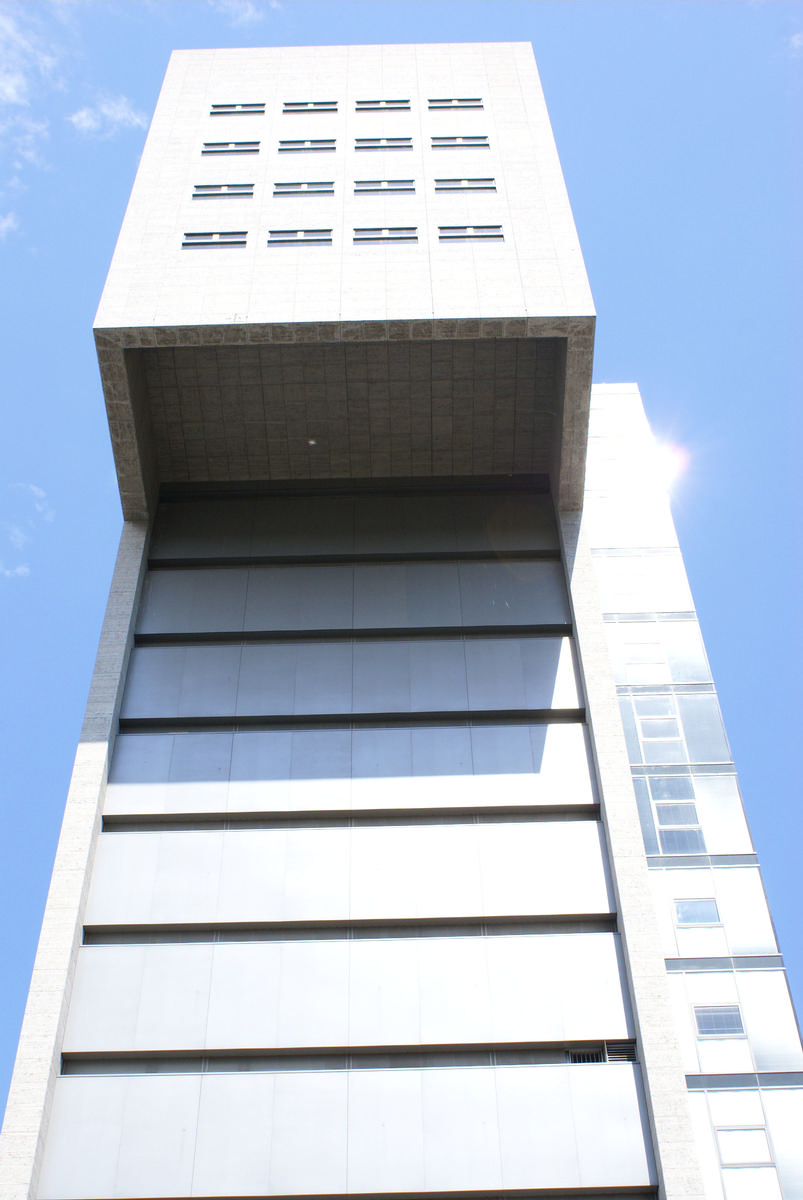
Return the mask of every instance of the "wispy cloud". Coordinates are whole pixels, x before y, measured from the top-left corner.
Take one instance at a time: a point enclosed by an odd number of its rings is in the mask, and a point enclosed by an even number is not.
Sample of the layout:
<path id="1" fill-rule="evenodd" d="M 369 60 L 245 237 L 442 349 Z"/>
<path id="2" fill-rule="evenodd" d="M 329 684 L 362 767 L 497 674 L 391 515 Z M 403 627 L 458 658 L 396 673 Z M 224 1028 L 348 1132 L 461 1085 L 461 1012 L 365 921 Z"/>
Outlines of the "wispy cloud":
<path id="1" fill-rule="evenodd" d="M 43 166 L 42 147 L 49 134 L 49 122 L 35 111 L 46 91 L 63 87 L 58 68 L 64 54 L 52 34 L 52 23 L 42 19 L 41 14 L 48 11 L 37 6 L 6 3 L 0 7 L 0 152 L 5 162 L 10 162 L 13 171 L 17 173 L 25 164 Z"/>
<path id="2" fill-rule="evenodd" d="M 226 16 L 231 24 L 236 27 L 240 27 L 254 24 L 262 20 L 266 14 L 265 9 L 278 10 L 282 8 L 280 0 L 267 0 L 267 3 L 260 3 L 256 0 L 208 0 L 211 6 L 217 11 Z"/>
<path id="3" fill-rule="evenodd" d="M 4 215 L 0 215 L 0 241 L 2 241 L 8 234 L 17 229 L 19 224 L 15 213 L 12 211 Z"/>
<path id="4" fill-rule="evenodd" d="M 114 97 L 101 97 L 94 106 L 84 107 L 67 117 L 77 131 L 86 136 L 108 138 L 113 136 L 123 129 L 138 128 L 146 128 L 148 121 L 146 114 L 134 109 L 129 100 L 124 96 Z"/>
<path id="5" fill-rule="evenodd" d="M 23 546 L 31 541 L 31 536 L 24 531 L 19 525 L 3 522 L 3 526 L 7 529 L 9 541 L 16 550 L 22 550 Z"/>
<path id="6" fill-rule="evenodd" d="M 15 511 L 6 519 L 0 520 L 0 529 L 4 534 L 3 540 L 18 554 L 24 547 L 33 543 L 38 527 L 43 523 L 52 523 L 55 518 L 55 513 L 48 500 L 46 492 L 37 485 L 30 483 L 17 483 L 8 485 L 9 489 L 16 494 Z M 8 566 L 4 560 L 0 560 L 0 578 L 18 578 L 27 577 L 30 573 L 30 565 L 26 563 Z"/>
<path id="7" fill-rule="evenodd" d="M 0 578 L 22 578 L 27 577 L 30 573 L 30 568 L 28 564 L 20 564 L 12 568 L 5 567 L 4 563 L 0 559 Z"/>
<path id="8" fill-rule="evenodd" d="M 49 504 L 47 498 L 47 493 L 42 489 L 36 485 L 29 483 L 18 483 L 11 486 L 15 489 L 27 494 L 31 498 L 35 511 L 43 521 L 50 523 L 55 519 L 55 513 Z"/>
<path id="9" fill-rule="evenodd" d="M 799 56 L 803 55 L 803 31 L 797 32 L 790 37 L 789 44 L 790 51 L 793 56 Z"/>
<path id="10" fill-rule="evenodd" d="M 59 62 L 59 54 L 54 46 L 48 44 L 35 23 L 22 19 L 21 11 L 13 12 L 8 7 L 0 10 L 0 103 L 11 105 L 29 105 L 32 88 L 38 80 L 47 79 L 52 80 Z"/>

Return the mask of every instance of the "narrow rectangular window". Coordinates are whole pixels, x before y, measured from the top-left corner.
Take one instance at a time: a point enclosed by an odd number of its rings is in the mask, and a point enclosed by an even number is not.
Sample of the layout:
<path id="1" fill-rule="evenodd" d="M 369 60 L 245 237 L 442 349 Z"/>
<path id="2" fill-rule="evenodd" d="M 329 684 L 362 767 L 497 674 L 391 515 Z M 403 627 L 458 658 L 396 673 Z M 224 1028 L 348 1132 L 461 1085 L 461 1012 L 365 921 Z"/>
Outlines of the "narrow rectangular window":
<path id="1" fill-rule="evenodd" d="M 353 243 L 358 243 L 417 242 L 417 227 L 389 227 L 385 228 L 373 227 L 354 228 Z"/>
<path id="2" fill-rule="evenodd" d="M 431 149 L 466 148 L 489 148 L 489 138 L 487 135 L 469 136 L 460 135 L 458 136 L 432 136 L 431 145 Z"/>
<path id="3" fill-rule="evenodd" d="M 363 193 L 401 192 L 410 193 L 415 193 L 415 185 L 414 180 L 395 179 L 397 180 L 356 180 L 354 186 L 354 194 Z"/>
<path id="4" fill-rule="evenodd" d="M 709 926 L 721 924 L 717 904 L 714 898 L 706 899 L 693 899 L 675 900 L 675 906 L 676 922 L 679 927 L 700 926 Z"/>
<path id="5" fill-rule="evenodd" d="M 332 243 L 332 228 L 327 229 L 297 229 L 269 230 L 268 246 L 311 244 L 323 245 Z"/>
<path id="6" fill-rule="evenodd" d="M 413 146 L 412 137 L 376 137 L 372 138 L 355 138 L 355 150 L 361 151 L 378 150 L 412 150 Z"/>
<path id="7" fill-rule="evenodd" d="M 334 151 L 336 147 L 335 139 L 308 139 L 304 140 L 279 140 L 279 152 L 319 152 Z"/>
<path id="8" fill-rule="evenodd" d="M 195 184 L 192 198 L 210 198 L 215 197 L 219 198 L 228 197 L 253 198 L 254 192 L 254 184 Z"/>
<path id="9" fill-rule="evenodd" d="M 694 1011 L 698 1037 L 712 1037 L 719 1038 L 744 1036 L 744 1030 L 739 1007 L 735 1004 L 726 1006 L 695 1006 Z"/>
<path id="10" fill-rule="evenodd" d="M 459 98 L 429 98 L 427 107 L 431 110 L 442 109 L 483 109 L 483 103 L 481 98 L 473 97 L 463 97 Z"/>
<path id="11" fill-rule="evenodd" d="M 336 113 L 338 108 L 338 103 L 335 99 L 330 101 L 299 101 L 293 102 L 285 101 L 283 105 L 283 113 L 287 114 L 294 113 L 321 113 L 325 112 Z"/>
<path id="12" fill-rule="evenodd" d="M 655 806 L 661 849 L 663 854 L 690 854 L 705 853 L 705 844 L 695 804 L 691 802 L 683 803 L 665 803 L 658 802 Z"/>
<path id="13" fill-rule="evenodd" d="M 249 141 L 247 142 L 209 142 L 203 143 L 202 154 L 254 154 L 259 153 L 260 141 Z"/>
<path id="14" fill-rule="evenodd" d="M 439 241 L 474 241 L 486 240 L 504 241 L 502 225 L 482 225 L 480 226 L 439 226 Z"/>
<path id="15" fill-rule="evenodd" d="M 308 181 L 306 182 L 275 182 L 273 195 L 276 196 L 334 195 L 334 181 Z"/>
<path id="16" fill-rule="evenodd" d="M 356 100 L 356 111 L 410 111 L 410 99 L 397 99 L 395 100 Z"/>
<path id="17" fill-rule="evenodd" d="M 487 191 L 496 192 L 495 178 L 491 177 L 484 177 L 480 178 L 452 179 L 435 179 L 435 191 L 452 191 L 472 192 Z"/>
<path id="18" fill-rule="evenodd" d="M 210 111 L 210 116 L 234 115 L 265 115 L 265 102 L 258 102 L 256 103 L 234 103 L 212 104 Z"/>
<path id="19" fill-rule="evenodd" d="M 716 1129 L 721 1165 L 726 1166 L 739 1166 L 770 1165 L 773 1161 L 765 1129 L 758 1127 L 732 1127 Z"/>
<path id="20" fill-rule="evenodd" d="M 208 232 L 185 232 L 182 248 L 203 247 L 246 246 L 247 231 L 222 231 Z"/>

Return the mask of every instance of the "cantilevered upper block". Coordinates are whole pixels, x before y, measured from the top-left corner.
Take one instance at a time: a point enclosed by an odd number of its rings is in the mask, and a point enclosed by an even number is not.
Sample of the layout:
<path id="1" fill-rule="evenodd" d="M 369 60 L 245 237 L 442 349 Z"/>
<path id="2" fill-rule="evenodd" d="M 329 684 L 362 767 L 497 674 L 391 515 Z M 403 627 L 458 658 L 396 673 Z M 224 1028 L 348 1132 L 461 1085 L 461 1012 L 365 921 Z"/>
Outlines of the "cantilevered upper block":
<path id="1" fill-rule="evenodd" d="M 96 337 L 125 514 L 142 517 L 151 509 L 159 483 L 403 476 L 550 473 L 563 506 L 580 503 L 593 340 L 593 304 L 530 45 L 500 43 L 481 45 L 376 46 L 178 51 L 172 56 L 97 316 Z"/>

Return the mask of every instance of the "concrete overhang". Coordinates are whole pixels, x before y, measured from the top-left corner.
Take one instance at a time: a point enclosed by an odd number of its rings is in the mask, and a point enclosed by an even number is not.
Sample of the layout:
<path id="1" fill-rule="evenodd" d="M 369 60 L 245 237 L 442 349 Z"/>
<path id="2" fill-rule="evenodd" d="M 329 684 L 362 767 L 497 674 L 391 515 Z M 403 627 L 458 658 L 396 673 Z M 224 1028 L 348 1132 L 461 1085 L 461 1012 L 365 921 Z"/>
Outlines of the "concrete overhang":
<path id="1" fill-rule="evenodd" d="M 282 324 L 240 324 L 94 329 L 124 517 L 130 520 L 147 520 L 155 511 L 160 485 L 391 478 L 549 474 L 556 502 L 563 512 L 582 506 L 594 332 L 594 317 L 402 320 Z"/>

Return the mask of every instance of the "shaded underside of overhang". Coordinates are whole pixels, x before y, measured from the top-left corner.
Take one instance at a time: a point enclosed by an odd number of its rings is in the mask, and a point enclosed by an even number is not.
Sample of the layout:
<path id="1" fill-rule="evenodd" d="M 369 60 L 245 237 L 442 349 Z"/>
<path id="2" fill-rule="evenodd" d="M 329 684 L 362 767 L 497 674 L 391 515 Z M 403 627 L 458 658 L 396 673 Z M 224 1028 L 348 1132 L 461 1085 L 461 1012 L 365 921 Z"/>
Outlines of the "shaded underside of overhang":
<path id="1" fill-rule="evenodd" d="M 287 326 L 257 338 L 252 327 L 197 327 L 166 330 L 96 330 L 96 340 L 125 518 L 145 520 L 154 510 L 160 486 L 168 484 L 255 483 L 320 480 L 549 475 L 562 508 L 579 507 L 582 495 L 594 318 L 548 322 L 472 322 L 473 329 L 461 329 L 459 322 L 408 322 L 408 337 L 389 337 L 387 328 L 337 329 L 338 336 L 287 335 Z M 433 337 L 433 325 L 456 326 Z"/>

